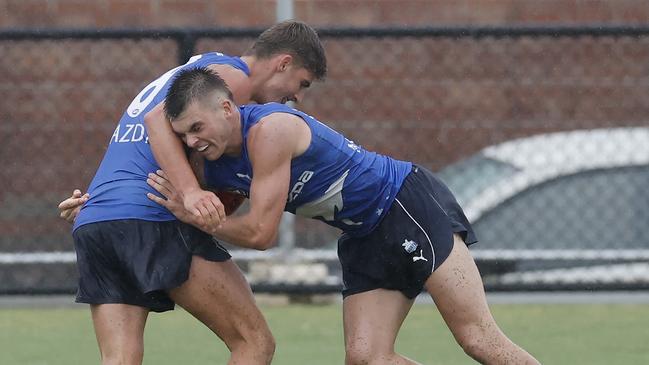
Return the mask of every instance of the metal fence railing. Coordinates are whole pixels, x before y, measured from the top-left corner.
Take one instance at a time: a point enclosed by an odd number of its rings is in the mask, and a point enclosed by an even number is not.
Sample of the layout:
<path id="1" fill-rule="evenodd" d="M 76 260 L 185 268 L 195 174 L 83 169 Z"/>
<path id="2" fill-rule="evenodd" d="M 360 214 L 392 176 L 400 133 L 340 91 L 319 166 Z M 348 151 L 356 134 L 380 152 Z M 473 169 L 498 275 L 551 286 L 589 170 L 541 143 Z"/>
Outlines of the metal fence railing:
<path id="1" fill-rule="evenodd" d="M 367 148 L 413 161 L 439 172 L 461 201 L 474 224 L 481 242 L 472 249 L 490 290 L 599 288 L 630 289 L 649 288 L 649 238 L 642 232 L 649 222 L 649 134 L 649 27 L 593 27 L 320 29 L 329 60 L 329 79 L 310 90 L 300 107 Z M 119 117 L 134 95 L 151 80 L 196 53 L 215 51 L 241 55 L 261 29 L 159 30 L 0 30 L 0 183 L 0 292 L 11 293 L 73 291 L 76 278 L 69 226 L 57 218 L 56 204 L 76 187 L 85 188 L 92 177 Z M 337 232 L 320 223 L 297 219 L 295 225 L 296 247 L 289 259 L 280 250 L 262 253 L 239 251 L 234 255 L 258 290 L 334 291 L 340 284 L 334 249 Z"/>

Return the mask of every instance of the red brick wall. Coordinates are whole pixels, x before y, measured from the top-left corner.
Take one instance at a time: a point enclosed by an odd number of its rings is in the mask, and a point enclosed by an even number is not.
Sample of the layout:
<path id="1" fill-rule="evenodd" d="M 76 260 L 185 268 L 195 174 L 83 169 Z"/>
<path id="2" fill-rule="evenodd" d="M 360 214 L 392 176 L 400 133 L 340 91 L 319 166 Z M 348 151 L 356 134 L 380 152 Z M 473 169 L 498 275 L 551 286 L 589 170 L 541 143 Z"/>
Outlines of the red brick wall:
<path id="1" fill-rule="evenodd" d="M 294 0 L 295 17 L 317 26 L 426 25 L 495 25 L 540 23 L 547 24 L 596 23 L 647 23 L 649 19 L 649 2 L 644 0 L 416 0 Z M 0 28 L 25 27 L 112 27 L 235 27 L 264 26 L 274 23 L 276 2 L 272 0 L 45 0 L 0 0 Z"/>
<path id="2" fill-rule="evenodd" d="M 324 84 L 317 84 L 300 106 L 368 148 L 438 168 L 492 144 L 517 137 L 559 130 L 616 126 L 649 125 L 649 37 L 506 38 L 466 38 L 324 38 L 330 63 L 330 76 Z M 92 177 L 117 120 L 137 91 L 152 79 L 176 64 L 176 44 L 169 40 L 143 41 L 119 40 L 70 40 L 62 41 L 0 41 L 0 166 L 0 204 L 4 215 L 0 219 L 0 251 L 70 249 L 69 227 L 57 218 L 55 206 L 74 187 L 85 188 Z M 316 1 L 296 1 L 296 16 L 316 26 L 418 25 L 551 23 L 603 23 L 630 24 L 645 23 L 649 18 L 649 1 L 629 0 L 607 1 L 546 0 Z M 0 30 L 14 27 L 73 28 L 264 26 L 273 23 L 276 2 L 268 0 L 244 1 L 95 0 L 0 0 Z M 253 39 L 201 40 L 197 43 L 197 51 L 219 50 L 238 55 Z"/>

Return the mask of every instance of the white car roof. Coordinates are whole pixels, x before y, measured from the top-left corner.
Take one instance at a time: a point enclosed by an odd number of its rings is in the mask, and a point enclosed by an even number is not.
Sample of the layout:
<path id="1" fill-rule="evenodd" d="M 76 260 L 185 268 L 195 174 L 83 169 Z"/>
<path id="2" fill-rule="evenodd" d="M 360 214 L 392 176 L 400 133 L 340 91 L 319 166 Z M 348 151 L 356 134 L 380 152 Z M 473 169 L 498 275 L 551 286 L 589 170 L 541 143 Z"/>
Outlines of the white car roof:
<path id="1" fill-rule="evenodd" d="M 628 128 L 617 128 L 573 131 L 544 134 L 509 141 L 486 148 L 479 153 L 486 157 L 514 166 L 517 170 L 513 175 L 486 188 L 468 202 L 462 202 L 465 213 L 470 221 L 475 221 L 488 211 L 514 195 L 542 182 L 588 170 L 612 168 L 616 167 L 649 165 L 649 127 L 630 127 Z"/>

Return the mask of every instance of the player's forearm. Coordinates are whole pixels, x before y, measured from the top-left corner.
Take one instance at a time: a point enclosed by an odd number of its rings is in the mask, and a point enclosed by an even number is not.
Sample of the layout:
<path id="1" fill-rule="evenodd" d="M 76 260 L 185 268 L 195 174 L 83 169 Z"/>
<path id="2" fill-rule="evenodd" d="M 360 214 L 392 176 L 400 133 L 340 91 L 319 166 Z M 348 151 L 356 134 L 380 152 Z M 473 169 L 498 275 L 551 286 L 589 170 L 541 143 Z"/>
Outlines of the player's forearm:
<path id="1" fill-rule="evenodd" d="M 265 250 L 271 248 L 275 245 L 277 237 L 277 227 L 264 222 L 264 219 L 257 219 L 249 214 L 240 216 L 230 217 L 212 234 L 219 239 L 241 247 L 259 250 Z"/>
<path id="2" fill-rule="evenodd" d="M 161 110 L 153 110 L 145 118 L 149 141 L 154 157 L 173 185 L 182 196 L 190 191 L 200 189 L 199 184 L 190 166 L 183 149 L 182 142 L 174 133 L 170 125 Z"/>

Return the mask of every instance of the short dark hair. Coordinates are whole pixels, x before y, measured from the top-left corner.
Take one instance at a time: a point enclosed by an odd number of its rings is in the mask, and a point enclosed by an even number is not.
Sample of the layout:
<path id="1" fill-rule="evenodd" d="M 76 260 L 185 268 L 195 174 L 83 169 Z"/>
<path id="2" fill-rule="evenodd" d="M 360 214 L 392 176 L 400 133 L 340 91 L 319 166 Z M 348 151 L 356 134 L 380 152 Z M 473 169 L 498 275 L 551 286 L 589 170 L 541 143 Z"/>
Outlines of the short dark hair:
<path id="1" fill-rule="evenodd" d="M 218 91 L 224 94 L 229 100 L 233 100 L 232 93 L 223 79 L 216 73 L 205 67 L 197 67 L 183 70 L 178 73 L 174 78 L 166 96 L 164 110 L 166 117 L 170 120 L 176 119 L 192 102 L 197 101 L 214 91 Z"/>
<path id="2" fill-rule="evenodd" d="M 293 20 L 288 20 L 277 24 L 264 31 L 244 54 L 247 56 L 254 56 L 261 59 L 270 57 L 279 53 L 286 53 L 290 54 L 295 58 L 298 65 L 305 68 L 313 75 L 316 80 L 321 80 L 325 78 L 327 71 L 327 62 L 324 48 L 315 30 L 305 23 Z"/>

